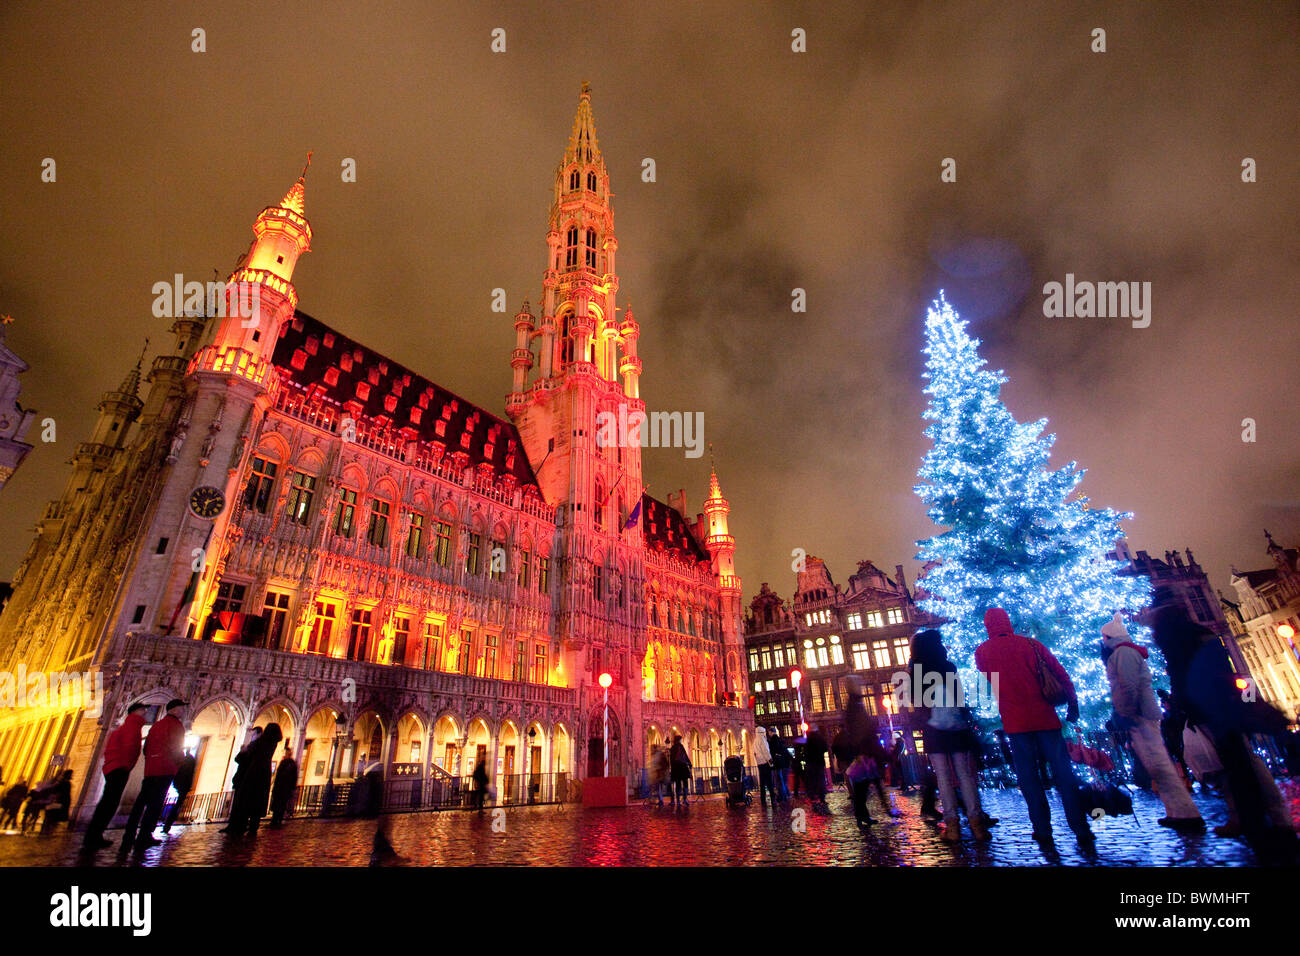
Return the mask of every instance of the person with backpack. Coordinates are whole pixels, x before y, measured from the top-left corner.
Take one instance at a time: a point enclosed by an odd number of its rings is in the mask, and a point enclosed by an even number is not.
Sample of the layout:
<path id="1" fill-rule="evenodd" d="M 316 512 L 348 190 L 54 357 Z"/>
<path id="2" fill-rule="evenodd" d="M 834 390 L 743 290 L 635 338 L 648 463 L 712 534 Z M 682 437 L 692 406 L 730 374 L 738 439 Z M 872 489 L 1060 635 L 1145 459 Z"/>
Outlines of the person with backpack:
<path id="1" fill-rule="evenodd" d="M 1127 731 L 1132 754 L 1147 772 L 1167 814 L 1157 822 L 1180 833 L 1204 833 L 1206 825 L 1167 752 L 1160 730 L 1161 710 L 1155 698 L 1150 670 L 1147 664 L 1148 650 L 1133 643 L 1118 611 L 1102 629 L 1103 653 L 1115 714 L 1113 720 L 1118 727 Z"/>
<path id="2" fill-rule="evenodd" d="M 976 666 L 997 690 L 999 711 L 1010 746 L 1019 787 L 1026 802 L 1033 827 L 1033 837 L 1044 849 L 1054 846 L 1050 808 L 1037 767 L 1041 759 L 1049 765 L 1066 814 L 1066 820 L 1082 849 L 1092 851 L 1096 842 L 1080 799 L 1079 788 L 1063 737 L 1056 707 L 1063 703 L 1067 706 L 1067 722 L 1076 723 L 1079 717 L 1077 694 L 1068 673 L 1041 642 L 1015 633 L 1006 609 L 988 608 L 983 618 L 988 637 L 975 651 Z"/>
<path id="3" fill-rule="evenodd" d="M 910 702 L 923 722 L 923 742 L 936 776 L 943 813 L 941 837 L 945 842 L 958 843 L 962 839 L 957 792 L 959 788 L 972 835 L 978 841 L 985 842 L 992 839 L 982 807 L 975 768 L 975 757 L 979 747 L 956 666 L 949 660 L 938 630 L 926 628 L 913 637 L 909 667 L 912 678 L 911 686 L 921 689 L 922 700 Z"/>
<path id="4" fill-rule="evenodd" d="M 679 735 L 674 735 L 673 742 L 669 755 L 670 765 L 670 774 L 674 787 L 672 802 L 675 808 L 680 801 L 681 806 L 686 806 L 688 802 L 687 796 L 688 784 L 691 778 L 692 763 Z"/>

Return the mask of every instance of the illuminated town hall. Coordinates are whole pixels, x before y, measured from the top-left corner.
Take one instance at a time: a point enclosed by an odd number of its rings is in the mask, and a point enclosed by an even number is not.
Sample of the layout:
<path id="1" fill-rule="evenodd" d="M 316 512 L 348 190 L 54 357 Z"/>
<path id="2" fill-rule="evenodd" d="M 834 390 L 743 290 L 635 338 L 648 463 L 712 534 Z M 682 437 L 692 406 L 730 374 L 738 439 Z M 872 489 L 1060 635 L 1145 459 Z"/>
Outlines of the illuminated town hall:
<path id="1" fill-rule="evenodd" d="M 746 752 L 754 721 L 746 704 L 740 596 L 726 502 L 714 473 L 701 515 L 689 516 L 684 493 L 661 502 L 644 493 L 640 447 L 598 441 L 598 416 L 641 411 L 638 324 L 630 309 L 620 313 L 610 186 L 585 85 L 567 148 L 556 174 L 541 298 L 535 310 L 526 302 L 500 332 L 513 380 L 502 419 L 298 309 L 293 267 L 312 242 L 303 176 L 253 223 L 254 240 L 228 281 L 255 291 L 256 317 L 228 309 L 187 312 L 170 324 L 173 346 L 104 395 L 93 435 L 77 445 L 67 486 L 46 508 L 0 624 L 0 654 L 9 669 L 100 674 L 105 697 L 98 716 L 67 700 L 7 711 L 0 726 L 0 763 L 8 779 L 41 779 L 57 764 L 74 770 L 79 816 L 94 804 L 105 737 L 132 702 L 188 701 L 189 743 L 197 749 L 196 795 L 228 791 L 236 754 L 252 726 L 278 720 L 308 786 L 377 766 L 386 777 L 426 782 L 466 775 L 481 757 L 500 782 L 528 774 L 562 780 L 603 774 L 605 721 L 600 675 L 610 674 L 609 774 L 639 775 L 651 746 L 680 732 L 697 767 L 716 767 L 725 755 Z"/>

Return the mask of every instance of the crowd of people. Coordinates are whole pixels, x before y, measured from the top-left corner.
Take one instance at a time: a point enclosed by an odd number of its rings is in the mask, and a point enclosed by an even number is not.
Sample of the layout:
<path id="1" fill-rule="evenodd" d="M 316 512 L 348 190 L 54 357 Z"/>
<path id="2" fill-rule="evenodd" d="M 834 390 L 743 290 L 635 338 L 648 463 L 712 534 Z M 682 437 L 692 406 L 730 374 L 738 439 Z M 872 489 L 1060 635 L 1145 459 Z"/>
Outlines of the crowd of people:
<path id="1" fill-rule="evenodd" d="M 1272 774 L 1251 742 L 1259 736 L 1281 734 L 1289 722 L 1279 711 L 1243 692 L 1222 642 L 1167 591 L 1158 588 L 1153 619 L 1154 642 L 1166 661 L 1169 690 L 1155 691 L 1149 649 L 1134 641 L 1118 612 L 1100 631 L 1099 651 L 1108 679 L 1113 714 L 1108 724 L 1133 758 L 1135 775 L 1158 796 L 1166 811 L 1159 824 L 1185 836 L 1206 833 L 1207 826 L 1191 793 L 1193 779 L 1223 798 L 1227 819 L 1214 834 L 1246 839 L 1262 862 L 1300 863 L 1300 848 L 1290 810 Z M 983 811 L 978 772 L 983 751 L 961 681 L 936 628 L 914 634 L 909 665 L 910 686 L 928 688 L 921 700 L 910 700 L 920 731 L 926 762 L 922 771 L 905 771 L 906 743 L 900 732 L 888 747 L 864 702 L 864 687 L 854 674 L 847 677 L 844 726 L 828 744 L 821 727 L 808 727 L 802 746 L 793 748 L 773 730 L 756 736 L 753 748 L 761 804 L 790 802 L 802 787 L 813 807 L 828 813 L 828 769 L 846 786 L 855 819 L 864 830 L 876 824 L 869 807 L 873 794 L 886 817 L 900 816 L 886 789 L 886 778 L 904 794 L 920 783 L 922 816 L 937 824 L 942 841 L 961 842 L 963 816 L 975 841 L 990 842 L 996 821 Z M 1082 737 L 1069 743 L 1057 708 L 1064 707 L 1066 726 L 1079 722 L 1079 699 L 1070 674 L 1042 642 L 1018 633 L 1007 610 L 993 606 L 983 614 L 987 638 L 975 649 L 975 668 L 997 688 L 1000 751 L 1022 795 L 1034 839 L 1049 852 L 1055 843 L 1048 789 L 1056 789 L 1068 827 L 1085 853 L 1096 849 L 1090 822 L 1093 792 L 1078 779 L 1074 765 Z M 103 836 L 119 806 L 132 772 L 143 756 L 143 779 L 119 844 L 122 852 L 160 844 L 154 830 L 171 831 L 194 783 L 196 756 L 185 749 L 184 700 L 172 699 L 145 735 L 147 706 L 135 703 L 107 740 L 102 760 L 103 790 L 84 834 L 83 849 L 90 855 L 113 844 Z M 280 827 L 297 791 L 298 771 L 278 722 L 255 728 L 236 756 L 226 835 L 254 837 L 269 808 L 272 827 Z M 17 781 L 0 796 L 0 825 L 48 831 L 69 818 L 73 772 L 65 769 L 40 787 Z M 687 806 L 693 767 L 680 734 L 669 745 L 652 747 L 647 769 L 656 805 Z M 353 790 L 369 815 L 377 817 L 382 775 L 378 763 L 358 780 L 374 785 Z M 480 758 L 473 771 L 472 805 L 481 812 L 490 788 L 486 763 Z M 382 830 L 376 836 L 376 860 L 393 856 Z"/>
<path id="2" fill-rule="evenodd" d="M 1157 590 L 1153 640 L 1166 660 L 1170 690 L 1157 699 L 1147 649 L 1133 640 L 1119 613 L 1101 629 L 1098 646 L 1110 686 L 1113 715 L 1108 725 L 1124 739 L 1138 772 L 1161 800 L 1166 814 L 1157 823 L 1185 836 L 1206 833 L 1207 826 L 1191 792 L 1193 779 L 1223 798 L 1228 822 L 1213 829 L 1217 837 L 1245 837 L 1261 862 L 1300 863 L 1300 848 L 1290 811 L 1273 776 L 1251 742 L 1258 735 L 1281 734 L 1288 718 L 1242 690 L 1221 640 L 1191 617 L 1171 592 Z M 995 686 L 1002 727 L 997 736 L 1025 803 L 1035 842 L 1053 852 L 1055 840 L 1048 788 L 1057 790 L 1067 826 L 1087 854 L 1097 847 L 1090 821 L 1094 790 L 1078 779 L 1058 707 L 1065 707 L 1065 725 L 1078 724 L 1080 703 L 1071 676 L 1043 643 L 1017 632 L 1006 609 L 994 607 L 984 613 L 987 638 L 975 651 L 975 668 Z M 989 841 L 994 823 L 982 808 L 977 770 L 982 750 L 956 667 L 949 658 L 938 629 L 923 629 L 912 638 L 910 686 L 930 688 L 923 701 L 910 701 L 922 730 L 922 744 L 929 764 L 921 781 L 922 815 L 936 821 L 943 841 L 960 842 L 962 813 L 975 841 Z M 906 746 L 900 734 L 887 750 L 877 723 L 864 706 L 862 686 L 853 674 L 846 679 L 845 727 L 828 747 L 820 727 L 809 727 L 802 747 L 794 751 L 772 731 L 754 747 L 761 803 L 787 801 L 802 784 L 813 807 L 826 809 L 828 769 L 844 780 L 858 824 L 865 829 L 875 823 L 867 807 L 873 791 L 886 814 L 897 815 L 883 784 L 885 770 L 902 793 L 912 788 L 902 760 Z M 1082 747 L 1082 735 L 1070 730 L 1074 747 Z"/>

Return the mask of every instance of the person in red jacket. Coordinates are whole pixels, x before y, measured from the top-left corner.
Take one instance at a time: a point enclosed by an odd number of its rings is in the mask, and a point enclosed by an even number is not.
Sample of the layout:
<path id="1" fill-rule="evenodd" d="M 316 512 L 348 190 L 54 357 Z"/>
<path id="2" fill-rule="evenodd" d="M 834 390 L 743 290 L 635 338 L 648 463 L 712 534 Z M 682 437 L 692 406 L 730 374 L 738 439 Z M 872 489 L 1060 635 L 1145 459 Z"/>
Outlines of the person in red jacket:
<path id="1" fill-rule="evenodd" d="M 173 699 L 166 705 L 166 715 L 157 721 L 149 731 L 144 744 L 145 775 L 140 793 L 129 817 L 121 846 L 124 850 L 134 843 L 138 850 L 161 843 L 151 835 L 162 813 L 167 791 L 179 767 L 183 754 L 185 728 L 181 718 L 187 705 L 179 699 Z M 137 821 L 139 825 L 139 836 L 135 835 Z"/>
<path id="2" fill-rule="evenodd" d="M 1065 810 L 1067 822 L 1083 849 L 1092 849 L 1096 843 L 1078 795 L 1079 785 L 1068 755 L 1055 707 L 1044 696 L 1038 678 L 1040 661 L 1067 693 L 1067 720 L 1074 723 L 1079 717 L 1076 691 L 1067 672 L 1041 642 L 1014 633 L 1008 613 L 1002 608 L 989 608 L 983 618 L 989 638 L 975 650 L 976 665 L 996 689 L 1002 724 L 1009 740 L 1019 787 L 1027 804 L 1035 840 L 1047 847 L 1053 843 L 1050 809 L 1039 772 L 1040 763 L 1049 764 L 1053 780 Z"/>
<path id="3" fill-rule="evenodd" d="M 90 821 L 83 843 L 84 849 L 91 852 L 111 845 L 102 835 L 117 810 L 131 772 L 140 756 L 146 707 L 142 702 L 130 706 L 122 723 L 109 735 L 104 752 L 102 770 L 104 781 L 103 792 Z"/>

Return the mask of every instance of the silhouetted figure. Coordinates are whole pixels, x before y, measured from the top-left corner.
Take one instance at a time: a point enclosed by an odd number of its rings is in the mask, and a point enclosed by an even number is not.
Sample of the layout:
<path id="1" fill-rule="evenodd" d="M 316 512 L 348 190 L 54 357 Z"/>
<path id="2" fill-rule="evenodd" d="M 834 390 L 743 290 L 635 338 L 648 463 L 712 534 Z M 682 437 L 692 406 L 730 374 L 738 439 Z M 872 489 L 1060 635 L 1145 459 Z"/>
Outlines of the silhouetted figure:
<path id="1" fill-rule="evenodd" d="M 271 722 L 255 741 L 235 758 L 241 765 L 240 781 L 236 799 L 240 811 L 238 816 L 232 816 L 229 828 L 230 835 L 237 837 L 246 834 L 255 837 L 262 817 L 266 814 L 272 779 L 271 765 L 282 738 L 282 732 L 278 723 Z"/>
<path id="2" fill-rule="evenodd" d="M 186 750 L 179 764 L 177 772 L 171 785 L 177 792 L 176 800 L 167 811 L 164 819 L 162 828 L 164 833 L 169 833 L 172 826 L 176 821 L 192 788 L 196 766 L 196 757 L 190 752 Z"/>
<path id="3" fill-rule="evenodd" d="M 244 819 L 245 813 L 242 803 L 248 792 L 243 785 L 245 755 L 256 743 L 263 732 L 264 728 L 256 725 L 250 732 L 250 736 L 234 759 L 237 767 L 231 781 L 232 793 L 232 799 L 227 826 L 222 828 L 217 832 L 226 833 L 231 833 L 234 819 Z"/>
<path id="4" fill-rule="evenodd" d="M 1286 719 L 1263 702 L 1245 699 L 1236 684 L 1236 675 L 1222 643 L 1211 631 L 1191 619 L 1182 603 L 1160 588 L 1154 622 L 1154 638 L 1167 660 L 1172 696 L 1187 715 L 1188 724 L 1208 732 L 1224 772 L 1241 832 L 1264 863 L 1294 863 L 1300 856 L 1293 824 L 1276 792 L 1277 786 L 1248 742 L 1246 734 L 1275 732 Z M 1216 828 L 1222 836 L 1230 833 Z"/>
<path id="5" fill-rule="evenodd" d="M 397 853 L 392 844 L 388 835 L 390 824 L 390 817 L 385 817 L 380 820 L 374 836 L 369 863 L 372 867 L 395 865 L 408 861 L 406 857 Z"/>
<path id="6" fill-rule="evenodd" d="M 276 769 L 271 796 L 271 810 L 272 816 L 271 827 L 278 828 L 282 825 L 285 814 L 295 794 L 298 780 L 298 770 L 296 762 L 291 755 L 288 744 L 286 742 L 284 755 Z"/>
<path id="7" fill-rule="evenodd" d="M 805 747 L 805 757 L 806 765 L 805 784 L 810 802 L 816 804 L 825 802 L 826 792 L 826 771 L 825 758 L 829 748 L 826 740 L 819 728 L 814 727 L 808 732 Z"/>
<path id="8" fill-rule="evenodd" d="M 484 805 L 489 779 L 485 758 L 479 758 L 472 774 L 472 807 L 480 813 L 484 811 Z"/>
<path id="9" fill-rule="evenodd" d="M 50 789 L 51 800 L 45 809 L 41 833 L 49 834 L 57 824 L 68 820 L 72 795 L 72 784 L 73 770 L 65 770 L 60 775 L 57 781 Z"/>
<path id="10" fill-rule="evenodd" d="M 0 806 L 0 829 L 17 826 L 19 821 L 19 811 L 28 795 L 29 789 L 25 780 L 20 780 L 7 791 Z"/>
<path id="11" fill-rule="evenodd" d="M 102 768 L 104 782 L 102 795 L 94 811 L 83 840 L 83 847 L 90 852 L 112 845 L 102 835 L 116 813 L 131 773 L 140 756 L 142 749 L 146 707 L 142 702 L 130 706 L 122 723 L 109 735 L 105 746 Z"/>
<path id="12" fill-rule="evenodd" d="M 670 761 L 670 774 L 674 786 L 673 805 L 687 805 L 687 796 L 688 784 L 691 778 L 692 763 L 679 735 L 674 735 L 673 742 L 669 755 Z"/>

